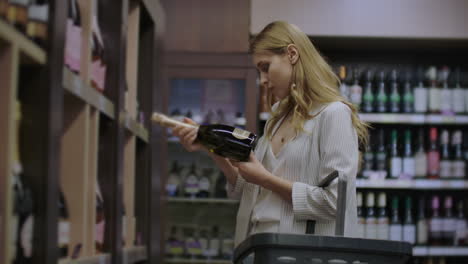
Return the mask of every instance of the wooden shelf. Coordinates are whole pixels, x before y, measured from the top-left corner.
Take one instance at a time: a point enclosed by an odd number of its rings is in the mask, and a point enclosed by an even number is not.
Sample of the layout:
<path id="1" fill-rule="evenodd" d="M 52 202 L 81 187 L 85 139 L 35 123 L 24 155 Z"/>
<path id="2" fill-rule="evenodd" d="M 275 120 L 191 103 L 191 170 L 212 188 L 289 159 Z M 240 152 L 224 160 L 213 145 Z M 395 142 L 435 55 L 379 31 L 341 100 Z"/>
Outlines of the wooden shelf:
<path id="1" fill-rule="evenodd" d="M 63 85 L 64 89 L 82 100 L 87 103 L 91 105 L 110 118 L 115 120 L 115 108 L 113 103 L 107 98 L 105 96 L 83 82 L 80 77 L 76 75 L 66 68 L 63 68 Z"/>
<path id="2" fill-rule="evenodd" d="M 0 19 L 0 40 L 8 43 L 14 46 L 18 46 L 20 53 L 25 56 L 20 57 L 24 58 L 23 62 L 27 63 L 32 60 L 32 62 L 43 65 L 47 62 L 47 58 L 46 51 L 40 47 L 35 43 L 31 40 L 27 38 L 24 34 L 15 29 L 15 28 L 4 21 Z"/>
<path id="3" fill-rule="evenodd" d="M 464 125 L 468 124 L 468 115 L 462 115 L 448 116 L 444 115 L 422 114 L 389 114 L 385 113 L 381 114 L 377 113 L 362 113 L 358 116 L 364 121 L 372 123 L 391 124 L 412 124 L 449 125 Z"/>
<path id="4" fill-rule="evenodd" d="M 427 180 L 423 179 L 419 180 L 394 180 L 390 179 L 380 180 L 374 180 L 356 179 L 356 187 L 362 189 L 410 189 L 429 190 L 438 189 L 463 190 L 468 189 L 468 181 L 462 180 Z"/>
<path id="5" fill-rule="evenodd" d="M 237 200 L 231 199 L 211 198 L 168 198 L 168 202 L 173 203 L 194 203 L 219 204 L 237 204 L 240 202 Z"/>
<path id="6" fill-rule="evenodd" d="M 444 246 L 438 247 L 433 246 L 425 247 L 421 246 L 417 246 L 413 248 L 413 256 L 421 257 L 432 256 L 441 256 L 439 257 L 448 256 L 468 256 L 468 247 L 442 247 Z"/>
<path id="7" fill-rule="evenodd" d="M 147 258 L 147 251 L 146 246 L 134 246 L 136 247 L 124 248 L 123 256 L 124 258 L 123 264 L 129 264 L 146 260 Z"/>
<path id="8" fill-rule="evenodd" d="M 140 123 L 135 120 L 135 119 L 131 118 L 129 114 L 125 112 L 124 112 L 122 113 L 121 114 L 121 121 L 125 128 L 143 141 L 147 143 L 149 142 L 149 137 L 148 130 Z"/>
<path id="9" fill-rule="evenodd" d="M 210 260 L 204 259 L 195 259 L 177 258 L 170 258 L 163 261 L 166 263 L 195 263 L 193 264 L 200 263 L 219 264 L 230 264 L 233 262 L 229 260 L 215 259 Z"/>
<path id="10" fill-rule="evenodd" d="M 77 259 L 67 259 L 59 261 L 59 264 L 110 264 L 111 262 L 111 258 L 109 254 L 104 254 L 95 256 L 90 257 L 86 257 Z"/>

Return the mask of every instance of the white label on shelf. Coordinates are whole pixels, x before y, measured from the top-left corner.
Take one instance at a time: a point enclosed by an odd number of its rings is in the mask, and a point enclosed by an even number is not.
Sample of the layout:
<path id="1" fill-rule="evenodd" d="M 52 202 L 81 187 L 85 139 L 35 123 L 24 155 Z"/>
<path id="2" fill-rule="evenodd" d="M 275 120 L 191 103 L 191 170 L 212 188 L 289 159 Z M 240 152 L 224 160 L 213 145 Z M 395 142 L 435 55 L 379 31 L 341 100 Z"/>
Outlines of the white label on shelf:
<path id="1" fill-rule="evenodd" d="M 403 229 L 402 225 L 398 224 L 391 224 L 389 228 L 389 239 L 395 241 L 402 241 L 402 235 Z"/>

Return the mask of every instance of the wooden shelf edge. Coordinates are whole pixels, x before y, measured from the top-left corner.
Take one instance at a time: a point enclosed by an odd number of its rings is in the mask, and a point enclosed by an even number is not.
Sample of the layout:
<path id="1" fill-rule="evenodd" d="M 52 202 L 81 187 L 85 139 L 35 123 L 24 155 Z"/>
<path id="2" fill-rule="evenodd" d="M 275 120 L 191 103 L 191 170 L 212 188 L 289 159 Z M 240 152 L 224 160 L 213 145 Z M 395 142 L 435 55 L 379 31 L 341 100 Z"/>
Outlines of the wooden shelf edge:
<path id="1" fill-rule="evenodd" d="M 132 247 L 128 247 L 123 250 L 124 251 L 123 255 L 124 259 L 124 264 L 129 263 L 129 264 L 142 261 L 147 260 L 147 250 L 146 246 L 134 246 Z"/>
<path id="2" fill-rule="evenodd" d="M 59 264 L 109 264 L 111 263 L 111 259 L 110 254 L 102 254 L 100 255 L 88 257 L 85 257 L 77 259 L 69 259 L 61 260 L 60 259 Z"/>
<path id="3" fill-rule="evenodd" d="M 169 199 L 168 197 L 168 202 L 175 203 L 207 203 L 212 204 L 216 203 L 225 204 L 237 204 L 240 202 L 237 200 L 232 199 L 212 198 L 178 198 L 170 197 Z"/>
<path id="4" fill-rule="evenodd" d="M 368 122 L 374 123 L 391 124 L 402 124 L 400 123 L 409 124 L 415 124 L 454 125 L 463 125 L 468 124 L 468 115 L 456 115 L 452 116 L 433 114 L 402 114 L 380 113 L 360 113 L 359 115 L 362 120 Z"/>
<path id="5" fill-rule="evenodd" d="M 77 76 L 68 69 L 64 67 L 63 72 L 63 85 L 64 89 L 85 102 L 91 105 L 110 118 L 115 120 L 115 108 L 113 103 L 107 98 L 102 94 L 85 84 L 84 83 L 81 78 Z"/>
<path id="6" fill-rule="evenodd" d="M 122 112 L 121 115 L 121 121 L 124 127 L 129 131 L 142 140 L 147 143 L 149 142 L 149 133 L 148 131 L 143 125 L 132 118 L 126 112 Z"/>
<path id="7" fill-rule="evenodd" d="M 356 179 L 356 187 L 360 189 L 377 189 L 381 188 L 388 189 L 419 189 L 423 190 L 442 189 L 463 190 L 468 189 L 468 181 L 464 180 L 431 180 L 427 179 L 415 180 L 394 180 L 390 179 L 380 180 L 376 180 Z"/>
<path id="8" fill-rule="evenodd" d="M 18 46 L 21 53 L 25 55 L 36 63 L 43 65 L 47 63 L 47 58 L 46 51 L 40 47 L 35 43 L 31 40 L 27 38 L 24 34 L 20 32 L 6 22 L 0 19 L 0 40 L 4 40 L 4 41 Z"/>

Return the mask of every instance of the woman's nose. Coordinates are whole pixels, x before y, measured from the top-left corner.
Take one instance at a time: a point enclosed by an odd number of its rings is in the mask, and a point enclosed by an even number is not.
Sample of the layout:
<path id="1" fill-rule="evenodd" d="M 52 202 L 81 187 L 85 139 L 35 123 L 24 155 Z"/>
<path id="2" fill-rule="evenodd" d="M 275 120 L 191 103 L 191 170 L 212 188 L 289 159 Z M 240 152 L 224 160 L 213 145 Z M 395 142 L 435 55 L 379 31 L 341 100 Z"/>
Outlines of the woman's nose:
<path id="1" fill-rule="evenodd" d="M 268 87 L 268 81 L 265 74 L 261 73 L 263 74 L 260 74 L 260 84 L 265 87 Z"/>

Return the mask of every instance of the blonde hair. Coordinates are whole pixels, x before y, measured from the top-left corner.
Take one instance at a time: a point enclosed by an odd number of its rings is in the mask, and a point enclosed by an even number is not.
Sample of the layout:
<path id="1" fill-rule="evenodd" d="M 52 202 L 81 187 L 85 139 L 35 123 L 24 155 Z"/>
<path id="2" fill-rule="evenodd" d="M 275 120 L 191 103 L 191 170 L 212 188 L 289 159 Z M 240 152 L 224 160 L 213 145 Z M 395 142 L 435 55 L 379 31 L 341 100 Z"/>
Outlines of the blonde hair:
<path id="1" fill-rule="evenodd" d="M 286 53 L 288 44 L 294 44 L 298 50 L 299 56 L 298 60 L 293 66 L 291 81 L 291 85 L 296 86 L 290 89 L 290 95 L 280 102 L 278 108 L 274 111 L 266 129 L 266 136 L 271 139 L 275 125 L 288 113 L 292 114 L 292 123 L 296 133 L 303 131 L 303 126 L 306 121 L 316 116 L 309 114 L 312 109 L 319 105 L 333 102 L 340 101 L 347 105 L 351 110 L 352 123 L 357 132 L 359 143 L 359 149 L 362 150 L 368 144 L 368 124 L 360 120 L 358 116 L 358 109 L 340 95 L 338 88 L 341 82 L 329 65 L 319 53 L 305 33 L 304 33 L 296 26 L 283 21 L 277 21 L 269 24 L 256 36 L 250 41 L 250 52 L 253 54 L 268 51 L 278 55 L 282 55 Z M 268 94 L 269 102 L 271 102 L 272 95 Z"/>

